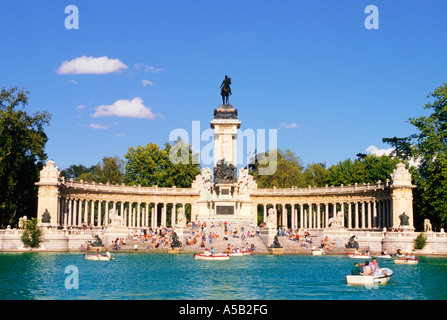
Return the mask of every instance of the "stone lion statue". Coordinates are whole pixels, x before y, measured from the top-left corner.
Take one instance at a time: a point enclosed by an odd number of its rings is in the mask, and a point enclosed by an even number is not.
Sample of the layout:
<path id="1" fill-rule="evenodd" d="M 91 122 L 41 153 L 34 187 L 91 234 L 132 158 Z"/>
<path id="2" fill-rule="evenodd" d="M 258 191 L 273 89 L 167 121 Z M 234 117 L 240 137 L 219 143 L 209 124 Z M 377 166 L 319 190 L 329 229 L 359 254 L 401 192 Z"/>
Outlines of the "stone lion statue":
<path id="1" fill-rule="evenodd" d="M 425 219 L 424 222 L 424 232 L 432 231 L 432 224 L 431 224 L 429 219 Z"/>
<path id="2" fill-rule="evenodd" d="M 338 227 L 342 227 L 343 225 L 344 214 L 340 211 L 339 211 L 335 217 L 329 219 L 328 222 L 328 227 L 334 228 Z"/>
<path id="3" fill-rule="evenodd" d="M 112 208 L 112 209 L 109 210 L 109 219 L 110 221 L 109 226 L 121 226 L 122 222 L 122 218 L 118 213 L 117 211 Z"/>

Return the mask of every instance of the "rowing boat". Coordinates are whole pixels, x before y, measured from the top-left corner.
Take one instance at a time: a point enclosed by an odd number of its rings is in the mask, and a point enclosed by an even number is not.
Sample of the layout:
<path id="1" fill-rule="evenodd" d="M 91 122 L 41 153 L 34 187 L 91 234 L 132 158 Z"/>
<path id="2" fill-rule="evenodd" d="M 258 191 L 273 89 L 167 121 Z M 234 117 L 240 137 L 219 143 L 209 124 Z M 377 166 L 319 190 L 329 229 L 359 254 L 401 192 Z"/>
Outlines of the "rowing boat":
<path id="1" fill-rule="evenodd" d="M 349 258 L 358 259 L 371 259 L 371 255 L 361 254 L 348 253 L 347 255 Z"/>
<path id="2" fill-rule="evenodd" d="M 317 250 L 312 250 L 312 255 L 322 255 L 326 253 L 322 250 L 324 249 L 321 249 Z"/>
<path id="3" fill-rule="evenodd" d="M 413 265 L 418 264 L 419 260 L 418 258 L 400 258 L 398 259 L 394 259 L 394 263 L 397 264 L 409 264 Z"/>
<path id="4" fill-rule="evenodd" d="M 373 258 L 379 258 L 388 259 L 392 258 L 391 255 L 373 255 Z"/>
<path id="5" fill-rule="evenodd" d="M 356 285 L 365 285 L 384 284 L 388 283 L 390 277 L 393 273 L 394 272 L 390 269 L 386 268 L 381 268 L 382 272 L 371 276 L 355 275 L 348 275 L 346 276 L 346 280 L 347 284 Z"/>
<path id="6" fill-rule="evenodd" d="M 85 259 L 87 260 L 98 261 L 109 261 L 114 259 L 113 257 L 109 257 L 104 255 L 100 255 L 90 254 L 86 253 L 85 255 Z"/>
<path id="7" fill-rule="evenodd" d="M 195 260 L 215 261 L 227 260 L 229 259 L 229 255 L 225 254 L 205 255 L 207 254 L 195 254 L 194 256 Z"/>

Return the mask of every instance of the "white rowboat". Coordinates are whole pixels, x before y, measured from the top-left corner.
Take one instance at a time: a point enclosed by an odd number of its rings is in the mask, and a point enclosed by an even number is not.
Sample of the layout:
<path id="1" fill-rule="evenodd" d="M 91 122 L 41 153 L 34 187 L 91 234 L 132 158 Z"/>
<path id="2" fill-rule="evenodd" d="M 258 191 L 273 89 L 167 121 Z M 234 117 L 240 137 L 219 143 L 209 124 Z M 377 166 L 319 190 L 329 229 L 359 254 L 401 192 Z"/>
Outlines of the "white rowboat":
<path id="1" fill-rule="evenodd" d="M 86 260 L 99 261 L 109 261 L 115 259 L 112 257 L 110 257 L 103 255 L 85 254 L 85 258 Z"/>
<path id="2" fill-rule="evenodd" d="M 392 258 L 391 255 L 374 255 L 373 258 L 381 258 L 388 259 Z"/>
<path id="3" fill-rule="evenodd" d="M 394 259 L 394 263 L 397 264 L 409 264 L 413 265 L 418 264 L 419 260 L 418 258 L 410 259 L 404 258 L 400 258 L 398 259 Z"/>
<path id="4" fill-rule="evenodd" d="M 199 254 L 195 254 L 194 256 L 195 260 L 215 261 L 227 260 L 229 259 L 229 255 L 220 254 L 212 255 Z"/>
<path id="5" fill-rule="evenodd" d="M 358 275 L 348 275 L 346 276 L 346 280 L 347 284 L 356 285 L 365 285 L 384 284 L 388 283 L 390 277 L 393 273 L 393 271 L 387 268 L 382 268 L 383 273 L 379 275 L 368 276 Z"/>
<path id="6" fill-rule="evenodd" d="M 371 255 L 357 254 L 357 255 L 353 253 L 349 253 L 346 255 L 350 258 L 357 259 L 371 259 Z"/>

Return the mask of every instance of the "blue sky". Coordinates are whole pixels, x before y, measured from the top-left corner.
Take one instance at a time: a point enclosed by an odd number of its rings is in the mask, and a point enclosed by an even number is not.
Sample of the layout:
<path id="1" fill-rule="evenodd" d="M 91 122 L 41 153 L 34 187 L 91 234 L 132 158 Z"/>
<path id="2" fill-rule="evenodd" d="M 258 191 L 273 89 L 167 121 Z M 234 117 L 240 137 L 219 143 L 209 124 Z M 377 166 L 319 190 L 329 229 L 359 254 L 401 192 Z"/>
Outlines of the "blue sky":
<path id="1" fill-rule="evenodd" d="M 161 146 L 167 141 L 172 130 L 182 128 L 191 133 L 192 121 L 200 121 L 202 131 L 207 129 L 215 108 L 221 104 L 219 87 L 225 75 L 232 77 L 232 93 L 230 103 L 238 109 L 243 129 L 277 129 L 278 148 L 293 150 L 305 163 L 324 162 L 329 166 L 375 146 L 379 149 L 388 149 L 388 145 L 382 143 L 382 137 L 404 137 L 416 132 L 407 122 L 408 118 L 427 114 L 423 107 L 427 100 L 427 95 L 447 80 L 446 54 L 447 50 L 447 1 L 362 1 L 358 0 L 318 1 L 211 1 L 27 1 L 1 1 L 0 8 L 0 33 L 2 37 L 0 55 L 0 87 L 17 86 L 31 91 L 28 112 L 47 110 L 53 115 L 50 126 L 46 128 L 49 139 L 46 149 L 49 159 L 53 159 L 60 169 L 76 164 L 92 165 L 101 161 L 102 157 L 119 155 L 122 159 L 129 148 L 153 142 Z M 371 4 L 379 8 L 379 29 L 367 30 L 364 24 L 366 18 L 365 7 Z M 79 29 L 65 29 L 65 6 L 76 5 L 79 11 Z M 61 68 L 64 62 L 70 63 L 66 69 Z"/>

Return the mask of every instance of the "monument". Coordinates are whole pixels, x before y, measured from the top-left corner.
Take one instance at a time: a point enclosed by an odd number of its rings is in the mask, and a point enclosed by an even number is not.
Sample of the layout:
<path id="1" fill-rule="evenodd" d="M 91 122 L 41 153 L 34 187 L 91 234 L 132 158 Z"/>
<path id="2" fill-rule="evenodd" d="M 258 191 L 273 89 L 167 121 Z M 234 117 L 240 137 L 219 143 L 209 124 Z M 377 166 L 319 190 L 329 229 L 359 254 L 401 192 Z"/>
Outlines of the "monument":
<path id="1" fill-rule="evenodd" d="M 251 176 L 247 174 L 246 169 L 242 168 L 239 173 L 239 179 L 237 173 L 237 136 L 241 123 L 238 119 L 238 110 L 229 103 L 229 97 L 231 94 L 231 78 L 226 76 L 221 85 L 222 104 L 214 110 L 214 117 L 210 124 L 211 128 L 214 129 L 214 138 L 213 171 L 209 168 L 203 169 L 201 175 L 197 177 L 193 184 L 192 188 L 200 192 L 200 197 L 197 203 L 198 207 L 197 209 L 196 220 L 222 220 L 244 222 L 248 223 L 252 222 L 256 222 L 256 209 L 249 195 L 248 188 L 256 188 L 256 184 Z"/>

